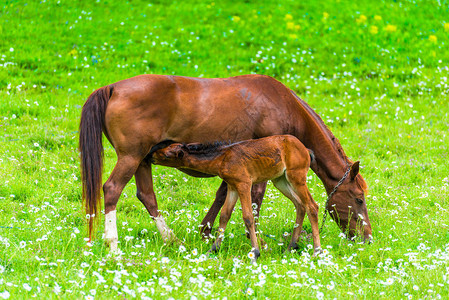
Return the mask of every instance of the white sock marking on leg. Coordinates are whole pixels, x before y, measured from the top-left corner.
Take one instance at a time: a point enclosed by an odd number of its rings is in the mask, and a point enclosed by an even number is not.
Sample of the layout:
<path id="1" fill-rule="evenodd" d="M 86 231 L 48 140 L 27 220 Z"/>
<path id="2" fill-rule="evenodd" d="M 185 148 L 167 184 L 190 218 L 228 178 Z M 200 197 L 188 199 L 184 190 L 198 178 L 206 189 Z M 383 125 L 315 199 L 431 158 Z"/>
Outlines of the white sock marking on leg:
<path id="1" fill-rule="evenodd" d="M 109 243 L 110 251 L 114 252 L 117 251 L 118 235 L 117 231 L 116 216 L 116 210 L 113 210 L 106 214 L 105 215 L 105 240 L 108 245 Z"/>
<path id="2" fill-rule="evenodd" d="M 154 220 L 159 231 L 161 235 L 164 242 L 166 242 L 172 240 L 174 237 L 171 230 L 167 225 L 162 215 L 158 216 L 159 217 L 154 218 Z"/>

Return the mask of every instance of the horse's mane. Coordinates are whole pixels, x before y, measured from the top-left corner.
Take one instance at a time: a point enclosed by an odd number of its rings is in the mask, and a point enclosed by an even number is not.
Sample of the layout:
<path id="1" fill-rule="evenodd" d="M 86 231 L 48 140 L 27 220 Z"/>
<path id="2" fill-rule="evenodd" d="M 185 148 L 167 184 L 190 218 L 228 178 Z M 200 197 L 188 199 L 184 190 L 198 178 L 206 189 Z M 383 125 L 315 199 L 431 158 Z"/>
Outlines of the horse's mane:
<path id="1" fill-rule="evenodd" d="M 352 165 L 353 163 L 348 157 L 345 153 L 339 141 L 330 130 L 321 118 L 309 105 L 298 96 L 296 94 L 292 89 L 291 92 L 297 99 L 300 103 L 315 120 L 320 126 L 328 137 L 332 142 L 335 148 L 340 155 L 343 159 L 348 165 Z M 362 176 L 358 174 L 355 179 L 358 186 L 366 193 L 368 190 L 367 184 Z"/>

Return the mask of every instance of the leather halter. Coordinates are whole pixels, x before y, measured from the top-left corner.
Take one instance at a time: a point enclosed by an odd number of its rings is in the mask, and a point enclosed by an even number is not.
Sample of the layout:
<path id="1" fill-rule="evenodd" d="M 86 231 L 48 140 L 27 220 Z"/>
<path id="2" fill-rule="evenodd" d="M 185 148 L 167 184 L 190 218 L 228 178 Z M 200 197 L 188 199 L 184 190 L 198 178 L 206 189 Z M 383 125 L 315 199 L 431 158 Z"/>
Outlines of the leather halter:
<path id="1" fill-rule="evenodd" d="M 350 172 L 351 168 L 352 167 L 348 167 L 348 168 L 343 176 L 339 181 L 332 191 L 333 192 L 329 193 L 328 197 L 325 204 L 322 224 L 320 229 L 319 232 L 321 233 L 325 223 L 328 211 L 327 208 L 329 201 L 334 194 L 337 190 L 338 188 L 344 181 L 348 176 Z"/>

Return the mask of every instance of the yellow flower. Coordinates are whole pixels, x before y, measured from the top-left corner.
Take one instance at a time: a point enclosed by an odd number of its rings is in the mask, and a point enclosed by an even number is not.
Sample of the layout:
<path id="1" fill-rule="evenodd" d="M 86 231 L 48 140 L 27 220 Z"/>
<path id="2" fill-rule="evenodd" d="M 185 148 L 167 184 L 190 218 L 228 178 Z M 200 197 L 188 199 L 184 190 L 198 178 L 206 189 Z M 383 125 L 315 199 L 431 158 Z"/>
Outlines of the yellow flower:
<path id="1" fill-rule="evenodd" d="M 329 13 L 325 12 L 323 12 L 323 18 L 326 19 L 329 17 Z"/>
<path id="2" fill-rule="evenodd" d="M 77 54 L 77 50 L 76 49 L 72 49 L 68 54 L 73 56 Z"/>
<path id="3" fill-rule="evenodd" d="M 287 22 L 287 29 L 291 29 L 290 30 L 295 28 L 295 24 L 292 22 Z"/>
<path id="4" fill-rule="evenodd" d="M 449 23 L 445 23 L 444 26 L 445 31 L 449 31 Z"/>
<path id="5" fill-rule="evenodd" d="M 390 33 L 395 32 L 397 30 L 397 26 L 396 25 L 392 25 L 390 24 L 386 26 L 385 26 L 384 30 Z"/>
<path id="6" fill-rule="evenodd" d="M 298 30 L 302 27 L 300 25 L 295 25 L 295 30 Z"/>
<path id="7" fill-rule="evenodd" d="M 429 39 L 429 41 L 433 43 L 437 43 L 437 37 L 434 35 L 430 35 L 428 39 Z"/>
<path id="8" fill-rule="evenodd" d="M 232 19 L 232 21 L 237 22 L 238 22 L 242 19 L 238 16 L 233 16 Z"/>
<path id="9" fill-rule="evenodd" d="M 285 20 L 292 20 L 293 18 L 291 14 L 286 14 L 285 16 Z"/>
<path id="10" fill-rule="evenodd" d="M 367 17 L 363 15 L 360 15 L 360 17 L 356 19 L 356 22 L 359 24 L 365 23 L 367 21 Z"/>
<path id="11" fill-rule="evenodd" d="M 373 34 L 377 34 L 378 32 L 378 27 L 376 26 L 371 26 L 369 30 L 370 33 Z"/>
<path id="12" fill-rule="evenodd" d="M 292 39 L 296 39 L 297 37 L 297 35 L 295 34 L 289 34 L 289 37 Z"/>
<path id="13" fill-rule="evenodd" d="M 376 15 L 375 17 L 374 15 L 374 20 L 377 21 L 381 21 L 382 19 L 382 17 L 378 15 Z"/>

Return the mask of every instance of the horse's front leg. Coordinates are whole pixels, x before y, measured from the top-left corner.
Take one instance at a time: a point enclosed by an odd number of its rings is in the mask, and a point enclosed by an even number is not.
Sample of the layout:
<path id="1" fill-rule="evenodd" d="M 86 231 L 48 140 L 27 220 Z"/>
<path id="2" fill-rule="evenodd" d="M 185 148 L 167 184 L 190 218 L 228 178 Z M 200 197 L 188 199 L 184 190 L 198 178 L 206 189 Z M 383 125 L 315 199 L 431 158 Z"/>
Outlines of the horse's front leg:
<path id="1" fill-rule="evenodd" d="M 119 156 L 117 163 L 109 178 L 103 186 L 104 194 L 105 216 L 105 242 L 109 245 L 111 252 L 117 252 L 118 237 L 116 219 L 116 207 L 120 194 L 125 186 L 133 176 L 139 163 L 139 159 L 129 156 Z"/>
<path id="2" fill-rule="evenodd" d="M 216 193 L 216 196 L 213 203 L 211 207 L 202 221 L 200 227 L 200 232 L 204 240 L 210 237 L 211 231 L 215 220 L 226 200 L 227 194 L 227 183 L 223 180 L 220 186 Z"/>
<path id="3" fill-rule="evenodd" d="M 155 223 L 161 235 L 164 242 L 171 242 L 177 240 L 171 229 L 167 225 L 163 217 L 158 210 L 158 206 L 155 195 L 153 187 L 152 174 L 151 164 L 144 160 L 140 164 L 136 171 L 135 176 L 137 191 L 137 197 L 142 203 L 145 207 L 151 216 Z"/>

